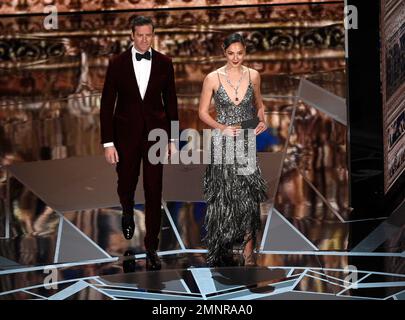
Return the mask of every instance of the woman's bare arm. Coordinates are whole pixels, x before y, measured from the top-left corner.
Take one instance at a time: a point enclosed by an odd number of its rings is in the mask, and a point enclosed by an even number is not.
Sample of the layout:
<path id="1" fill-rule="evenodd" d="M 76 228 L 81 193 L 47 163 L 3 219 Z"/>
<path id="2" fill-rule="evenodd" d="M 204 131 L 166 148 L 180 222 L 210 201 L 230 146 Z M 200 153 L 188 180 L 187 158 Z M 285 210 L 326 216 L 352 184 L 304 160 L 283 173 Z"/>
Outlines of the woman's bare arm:
<path id="1" fill-rule="evenodd" d="M 217 122 L 213 119 L 209 113 L 209 108 L 211 104 L 211 101 L 214 88 L 213 74 L 211 73 L 205 77 L 203 84 L 202 91 L 200 96 L 199 109 L 199 117 L 203 122 L 209 126 L 214 129 L 218 129 L 223 130 L 226 126 Z"/>
<path id="2" fill-rule="evenodd" d="M 256 129 L 256 134 L 259 134 L 264 131 L 267 127 L 265 121 L 265 105 L 264 105 L 261 93 L 261 78 L 259 72 L 253 69 L 250 69 L 252 82 L 253 83 L 255 99 L 257 112 L 257 115 L 261 123 L 260 122 L 258 126 Z"/>
<path id="3" fill-rule="evenodd" d="M 253 69 L 251 69 L 252 83 L 253 81 L 255 99 L 256 103 L 257 113 L 258 118 L 262 121 L 264 122 L 265 117 L 264 114 L 265 107 L 261 94 L 261 78 L 259 72 Z"/>

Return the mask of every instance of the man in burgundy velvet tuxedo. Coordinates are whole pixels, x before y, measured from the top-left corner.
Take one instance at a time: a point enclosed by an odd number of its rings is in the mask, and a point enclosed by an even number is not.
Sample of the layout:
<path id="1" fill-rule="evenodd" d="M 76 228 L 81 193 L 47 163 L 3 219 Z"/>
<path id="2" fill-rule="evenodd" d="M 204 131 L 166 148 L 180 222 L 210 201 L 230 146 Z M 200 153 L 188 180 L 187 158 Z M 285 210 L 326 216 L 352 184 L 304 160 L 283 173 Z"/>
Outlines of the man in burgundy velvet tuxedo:
<path id="1" fill-rule="evenodd" d="M 106 75 L 101 102 L 100 118 L 101 126 L 101 139 L 104 147 L 106 160 L 112 164 L 116 164 L 116 170 L 118 177 L 117 190 L 123 211 L 122 222 L 123 233 L 126 239 L 132 239 L 135 227 L 134 220 L 134 195 L 140 171 L 141 159 L 143 164 L 143 182 L 145 194 L 145 211 L 146 229 L 145 244 L 148 269 L 161 269 L 161 263 L 156 252 L 159 242 L 158 237 L 161 225 L 161 205 L 163 164 L 152 164 L 148 159 L 148 149 L 156 142 L 148 141 L 148 134 L 152 129 L 159 128 L 166 130 L 170 137 L 170 121 L 178 121 L 177 100 L 175 85 L 173 65 L 171 59 L 165 55 L 151 48 L 154 35 L 154 27 L 151 19 L 139 15 L 131 22 L 133 44 L 131 48 L 110 60 Z"/>

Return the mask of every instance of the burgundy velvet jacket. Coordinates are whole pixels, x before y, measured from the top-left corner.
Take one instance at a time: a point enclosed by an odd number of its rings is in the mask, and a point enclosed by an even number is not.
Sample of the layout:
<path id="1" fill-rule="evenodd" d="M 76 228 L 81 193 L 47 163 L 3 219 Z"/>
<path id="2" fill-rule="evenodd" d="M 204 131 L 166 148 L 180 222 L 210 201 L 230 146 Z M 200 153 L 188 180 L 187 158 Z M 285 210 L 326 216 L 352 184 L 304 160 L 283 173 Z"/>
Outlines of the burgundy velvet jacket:
<path id="1" fill-rule="evenodd" d="M 117 146 L 123 147 L 125 149 L 133 146 L 145 141 L 150 130 L 157 128 L 165 129 L 170 139 L 170 121 L 178 121 L 177 99 L 174 76 L 174 71 L 171 59 L 167 56 L 158 52 L 152 48 L 151 72 L 144 99 L 142 100 L 139 90 L 134 71 L 132 60 L 131 48 L 115 57 L 110 60 L 107 71 L 101 99 L 100 119 L 101 131 L 101 143 L 112 142 Z"/>

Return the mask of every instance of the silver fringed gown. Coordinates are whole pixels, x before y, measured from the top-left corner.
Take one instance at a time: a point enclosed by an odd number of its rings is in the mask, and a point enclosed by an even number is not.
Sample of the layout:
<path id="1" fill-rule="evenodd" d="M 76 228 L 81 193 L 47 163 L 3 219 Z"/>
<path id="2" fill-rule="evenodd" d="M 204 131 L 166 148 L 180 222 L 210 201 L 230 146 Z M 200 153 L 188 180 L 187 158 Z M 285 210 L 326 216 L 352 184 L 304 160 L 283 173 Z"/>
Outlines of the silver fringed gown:
<path id="1" fill-rule="evenodd" d="M 206 215 L 204 223 L 207 233 L 203 240 L 208 249 L 207 262 L 209 266 L 218 266 L 229 265 L 234 244 L 241 244 L 240 250 L 243 250 L 250 238 L 255 241 L 257 232 L 260 228 L 260 203 L 267 199 L 267 183 L 261 176 L 261 171 L 257 163 L 255 144 L 256 138 L 252 131 L 248 134 L 245 129 L 242 144 L 237 144 L 236 138 L 213 134 L 211 140 L 211 162 L 207 167 L 204 175 L 203 184 L 204 195 L 207 205 Z M 222 124 L 229 125 L 239 124 L 243 121 L 253 118 L 257 112 L 253 103 L 254 95 L 253 85 L 249 76 L 249 84 L 245 95 L 238 105 L 234 104 L 228 95 L 219 78 L 220 86 L 214 94 L 214 99 L 217 116 L 216 121 Z M 253 159 L 250 163 L 250 170 L 243 171 L 249 164 L 243 163 L 237 159 L 237 149 L 247 156 L 249 146 L 254 148 Z M 229 164 L 230 154 L 226 147 L 226 139 L 234 139 L 232 159 L 234 159 L 233 163 Z M 214 153 L 214 148 L 220 148 L 221 152 Z M 252 152 L 249 159 L 252 160 Z"/>

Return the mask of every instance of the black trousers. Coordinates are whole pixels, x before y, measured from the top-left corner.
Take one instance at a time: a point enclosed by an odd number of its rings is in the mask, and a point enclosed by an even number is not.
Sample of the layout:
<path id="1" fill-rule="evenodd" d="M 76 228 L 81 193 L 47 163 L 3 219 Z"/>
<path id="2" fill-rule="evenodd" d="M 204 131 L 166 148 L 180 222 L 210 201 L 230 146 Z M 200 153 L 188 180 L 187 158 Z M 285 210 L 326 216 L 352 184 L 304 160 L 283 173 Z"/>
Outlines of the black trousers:
<path id="1" fill-rule="evenodd" d="M 148 249 L 157 250 L 159 242 L 158 236 L 161 228 L 161 209 L 162 189 L 163 163 L 153 164 L 148 160 L 148 149 L 156 142 L 144 140 L 137 145 L 123 148 L 118 145 L 116 147 L 118 154 L 119 160 L 116 166 L 116 171 L 118 176 L 117 187 L 117 191 L 124 214 L 125 213 L 132 213 L 134 206 L 134 197 L 140 171 L 141 161 L 143 172 L 143 183 L 145 199 L 145 215 L 146 235 L 144 240 L 145 248 Z"/>

